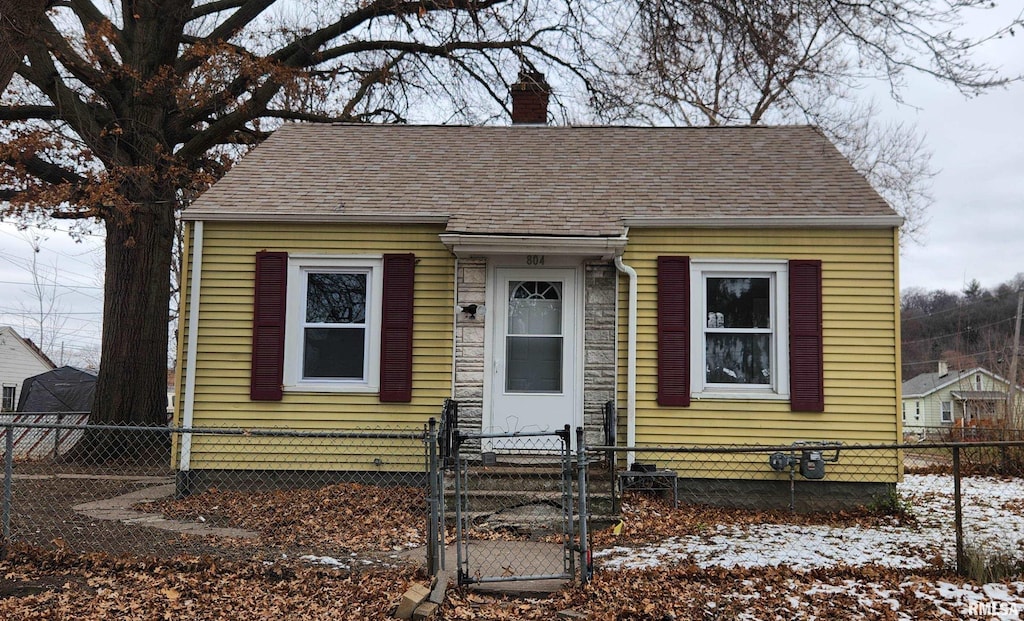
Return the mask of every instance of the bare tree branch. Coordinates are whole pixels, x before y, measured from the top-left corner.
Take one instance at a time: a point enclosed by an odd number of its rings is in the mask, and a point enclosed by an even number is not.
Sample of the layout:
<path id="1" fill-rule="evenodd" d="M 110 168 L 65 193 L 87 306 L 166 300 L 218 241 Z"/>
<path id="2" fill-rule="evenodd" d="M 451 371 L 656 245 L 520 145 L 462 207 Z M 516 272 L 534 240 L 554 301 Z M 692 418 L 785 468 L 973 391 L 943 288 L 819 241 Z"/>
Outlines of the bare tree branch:
<path id="1" fill-rule="evenodd" d="M 218 0 L 194 7 L 190 15 L 190 20 L 193 20 L 236 8 L 241 7 L 246 4 L 248 0 Z"/>
<path id="2" fill-rule="evenodd" d="M 21 166 L 34 177 L 44 182 L 56 185 L 63 184 L 80 185 L 85 183 L 86 179 L 74 172 L 36 156 L 25 158 L 5 158 L 2 162 L 11 166 Z"/>
<path id="3" fill-rule="evenodd" d="M 0 0 L 0 92 L 6 89 L 23 58 L 28 44 L 32 41 L 50 3 L 48 0 Z"/>
<path id="4" fill-rule="evenodd" d="M 48 121 L 55 120 L 60 118 L 61 112 L 57 107 L 48 105 L 22 105 L 20 106 L 0 106 L 0 121 L 26 121 L 35 119 Z"/>

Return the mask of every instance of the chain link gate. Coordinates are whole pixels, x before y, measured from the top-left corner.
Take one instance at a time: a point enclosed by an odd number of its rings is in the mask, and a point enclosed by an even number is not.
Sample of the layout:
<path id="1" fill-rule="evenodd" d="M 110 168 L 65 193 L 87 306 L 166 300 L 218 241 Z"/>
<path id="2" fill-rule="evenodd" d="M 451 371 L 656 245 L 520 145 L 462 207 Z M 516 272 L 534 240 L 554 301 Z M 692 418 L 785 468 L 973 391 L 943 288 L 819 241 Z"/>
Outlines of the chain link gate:
<path id="1" fill-rule="evenodd" d="M 454 505 L 457 578 L 460 585 L 533 580 L 572 579 L 575 572 L 575 536 L 574 467 L 570 444 L 569 426 L 559 432 L 471 433 L 457 432 L 453 434 L 451 467 L 447 469 L 444 489 Z"/>

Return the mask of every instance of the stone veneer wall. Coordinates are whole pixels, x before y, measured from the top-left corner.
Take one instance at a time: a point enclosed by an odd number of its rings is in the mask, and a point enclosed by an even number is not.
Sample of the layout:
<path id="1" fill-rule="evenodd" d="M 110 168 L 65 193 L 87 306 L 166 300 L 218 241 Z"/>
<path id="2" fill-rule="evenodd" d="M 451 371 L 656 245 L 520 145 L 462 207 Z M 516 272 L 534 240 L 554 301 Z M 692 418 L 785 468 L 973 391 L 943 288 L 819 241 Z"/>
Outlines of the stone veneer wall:
<path id="1" fill-rule="evenodd" d="M 483 393 L 485 328 L 490 312 L 484 306 L 486 299 L 486 258 L 473 257 L 459 260 L 457 274 L 457 303 L 462 306 L 476 304 L 485 312 L 479 312 L 474 320 L 461 313 L 457 315 L 455 334 L 456 341 L 455 354 L 455 398 L 459 403 L 459 427 L 464 430 L 480 431 L 481 426 Z"/>
<path id="2" fill-rule="evenodd" d="M 615 342 L 616 270 L 612 264 L 604 262 L 587 262 L 584 267 L 584 419 L 588 444 L 603 444 L 603 405 L 615 397 Z M 472 319 L 459 312 L 456 323 L 455 372 L 455 398 L 459 403 L 460 428 L 467 430 L 479 430 L 482 422 L 483 382 L 485 368 L 484 343 L 488 322 L 498 309 L 485 309 Z M 460 258 L 457 275 L 457 300 L 459 305 L 476 304 L 483 308 L 486 301 L 486 257 Z"/>
<path id="3" fill-rule="evenodd" d="M 616 381 L 615 374 L 616 293 L 617 273 L 614 265 L 606 262 L 589 262 L 585 264 L 584 353 L 584 425 L 586 432 L 586 444 L 591 445 L 604 444 L 603 421 L 603 407 L 606 402 L 615 398 Z"/>

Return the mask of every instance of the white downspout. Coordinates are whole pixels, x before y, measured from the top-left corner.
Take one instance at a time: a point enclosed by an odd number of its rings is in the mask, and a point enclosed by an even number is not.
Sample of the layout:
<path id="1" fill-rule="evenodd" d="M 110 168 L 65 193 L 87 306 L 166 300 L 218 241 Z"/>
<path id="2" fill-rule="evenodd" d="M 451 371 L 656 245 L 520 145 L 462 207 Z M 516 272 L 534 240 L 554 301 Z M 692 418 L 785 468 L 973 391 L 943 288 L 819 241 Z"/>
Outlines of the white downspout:
<path id="1" fill-rule="evenodd" d="M 637 318 L 638 296 L 637 273 L 635 269 L 623 263 L 621 256 L 616 256 L 614 262 L 617 269 L 628 276 L 629 280 L 628 296 L 627 359 L 627 420 L 626 443 L 630 448 L 635 445 L 636 437 L 636 413 L 637 333 Z M 631 467 L 635 459 L 635 453 L 631 451 L 627 453 L 627 468 Z"/>
<path id="2" fill-rule="evenodd" d="M 198 341 L 199 308 L 203 247 L 203 221 L 195 221 L 192 238 L 192 259 L 190 267 L 191 273 L 189 289 L 189 300 L 188 339 L 186 353 L 186 366 L 185 391 L 182 403 L 182 428 L 192 429 L 194 418 L 195 385 Z M 186 472 L 190 470 L 191 446 L 192 433 L 182 433 L 179 465 L 179 471 Z"/>
<path id="3" fill-rule="evenodd" d="M 452 357 L 451 368 L 450 391 L 450 398 L 454 401 L 456 394 L 457 366 L 458 330 L 458 318 L 460 313 L 459 296 L 459 259 L 458 255 L 454 255 L 454 272 L 453 287 L 454 309 L 452 321 Z"/>

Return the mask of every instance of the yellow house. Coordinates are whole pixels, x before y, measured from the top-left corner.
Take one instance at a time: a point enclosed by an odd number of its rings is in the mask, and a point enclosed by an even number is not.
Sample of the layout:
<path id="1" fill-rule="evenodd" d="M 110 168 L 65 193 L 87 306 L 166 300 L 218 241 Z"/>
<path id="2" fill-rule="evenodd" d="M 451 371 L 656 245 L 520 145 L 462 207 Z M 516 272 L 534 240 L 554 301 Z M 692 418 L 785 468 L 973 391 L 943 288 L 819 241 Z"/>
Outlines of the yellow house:
<path id="1" fill-rule="evenodd" d="M 419 429 L 450 398 L 460 403 L 460 426 L 469 430 L 514 431 L 584 427 L 591 443 L 602 443 L 605 402 L 616 404 L 620 445 L 789 444 L 796 441 L 893 442 L 900 438 L 897 236 L 901 220 L 819 131 L 805 126 L 692 128 L 554 127 L 528 117 L 506 127 L 285 124 L 184 212 L 186 240 L 177 421 L 187 427 L 283 427 L 310 430 L 352 429 L 378 425 Z M 836 472 L 837 480 L 891 485 L 900 475 L 895 455 L 850 473 Z M 195 438 L 183 468 L 229 467 L 231 458 Z M 759 459 L 754 478 L 781 479 Z M 287 451 L 289 447 L 268 442 L 267 451 Z"/>

